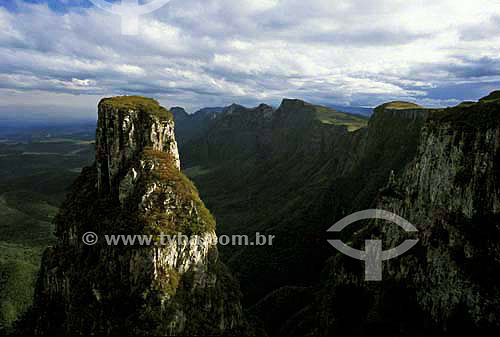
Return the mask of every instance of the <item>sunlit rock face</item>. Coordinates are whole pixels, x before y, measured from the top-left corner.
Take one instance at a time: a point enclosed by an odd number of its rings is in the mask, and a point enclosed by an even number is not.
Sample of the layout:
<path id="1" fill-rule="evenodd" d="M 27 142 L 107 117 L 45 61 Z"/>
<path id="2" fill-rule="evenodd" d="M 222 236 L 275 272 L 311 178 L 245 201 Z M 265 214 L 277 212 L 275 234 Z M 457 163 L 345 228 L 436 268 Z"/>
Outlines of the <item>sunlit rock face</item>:
<path id="1" fill-rule="evenodd" d="M 419 227 L 420 246 L 413 253 L 396 261 L 391 261 L 386 268 L 388 277 L 406 281 L 416 291 L 415 298 L 420 308 L 430 316 L 432 322 L 442 329 L 452 331 L 458 327 L 475 330 L 500 328 L 500 290 L 495 284 L 500 276 L 500 162 L 500 105 L 496 103 L 482 103 L 468 107 L 452 109 L 431 115 L 423 130 L 417 157 L 391 188 L 392 193 L 381 196 L 379 207 L 397 213 Z M 384 227 L 389 246 L 397 245 L 405 239 L 405 234 L 390 227 Z"/>
<path id="2" fill-rule="evenodd" d="M 364 264 L 341 254 L 332 255 L 323 273 L 324 281 L 315 300 L 282 331 L 287 336 L 311 335 L 324 336 L 339 334 L 365 336 L 373 331 L 377 335 L 448 336 L 463 335 L 496 335 L 500 329 L 500 258 L 500 103 L 498 93 L 493 93 L 479 101 L 447 109 L 429 110 L 413 107 L 397 109 L 385 106 L 376 109 L 369 126 L 382 122 L 388 115 L 398 115 L 410 118 L 421 116 L 425 121 L 421 130 L 415 157 L 396 175 L 392 174 L 385 188 L 381 189 L 373 204 L 374 208 L 381 209 L 397 214 L 416 226 L 419 232 L 411 234 L 386 221 L 367 221 L 362 229 L 349 236 L 350 246 L 363 247 L 365 239 L 382 239 L 384 249 L 394 248 L 409 238 L 419 239 L 418 244 L 405 254 L 384 262 L 382 282 L 368 282 L 364 280 Z"/>
<path id="3" fill-rule="evenodd" d="M 247 328 L 242 313 L 237 285 L 219 260 L 215 230 L 215 221 L 200 199 L 196 188 L 181 172 L 172 116 L 154 100 L 140 97 L 116 97 L 102 100 L 99 105 L 96 164 L 83 170 L 55 221 L 58 240 L 56 245 L 47 249 L 44 254 L 35 296 L 34 317 L 36 334 L 56 334 L 195 335 L 218 335 L 241 332 Z M 109 245 L 104 236 L 113 234 L 137 235 L 153 235 L 153 241 L 149 244 Z M 85 245 L 81 237 L 89 231 L 98 234 L 99 241 L 93 245 Z M 161 233 L 177 238 L 182 234 L 182 239 L 158 241 Z"/>
<path id="4" fill-rule="evenodd" d="M 134 160 L 136 155 L 148 147 L 154 150 L 168 153 L 172 157 L 174 166 L 180 168 L 179 156 L 174 131 L 174 122 L 171 114 L 159 105 L 156 101 L 143 98 L 134 98 L 131 103 L 127 102 L 122 98 L 102 99 L 99 105 L 99 115 L 96 136 L 96 148 L 97 156 L 96 160 L 98 172 L 99 189 L 110 188 L 120 174 L 127 170 Z"/>

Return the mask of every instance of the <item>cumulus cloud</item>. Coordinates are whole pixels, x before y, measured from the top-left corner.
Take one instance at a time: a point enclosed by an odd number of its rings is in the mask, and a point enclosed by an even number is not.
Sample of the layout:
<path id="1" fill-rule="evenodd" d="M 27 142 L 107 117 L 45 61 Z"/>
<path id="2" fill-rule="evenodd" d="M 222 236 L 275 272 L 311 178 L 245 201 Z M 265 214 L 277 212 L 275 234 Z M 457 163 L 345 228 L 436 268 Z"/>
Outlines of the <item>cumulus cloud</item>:
<path id="1" fill-rule="evenodd" d="M 464 99 L 475 99 L 500 84 L 500 19 L 500 2 L 495 0 L 462 1 L 442 0 L 401 1 L 397 0 L 364 1 L 294 0 L 171 0 L 167 5 L 153 13 L 140 17 L 140 36 L 121 36 L 121 19 L 82 0 L 76 2 L 57 0 L 24 2 L 17 0 L 14 6 L 0 7 L 0 102 L 0 106 L 14 110 L 17 105 L 60 106 L 63 111 L 76 104 L 75 113 L 92 115 L 98 97 L 122 94 L 138 94 L 156 97 L 166 106 L 185 106 L 188 110 L 237 102 L 248 105 L 255 105 L 261 102 L 277 105 L 283 97 L 297 97 L 317 103 L 373 106 L 388 100 L 405 99 L 432 106 L 449 105 Z"/>

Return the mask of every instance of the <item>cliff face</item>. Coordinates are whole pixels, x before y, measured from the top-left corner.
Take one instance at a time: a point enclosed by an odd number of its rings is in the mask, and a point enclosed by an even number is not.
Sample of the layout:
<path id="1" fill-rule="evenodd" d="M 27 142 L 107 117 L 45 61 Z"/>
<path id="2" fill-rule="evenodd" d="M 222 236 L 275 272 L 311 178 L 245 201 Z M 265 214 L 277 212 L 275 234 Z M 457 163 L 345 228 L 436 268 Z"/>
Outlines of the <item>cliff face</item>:
<path id="1" fill-rule="evenodd" d="M 281 333 L 288 336 L 308 334 L 322 336 L 337 334 L 349 334 L 354 336 L 377 335 L 451 336 L 463 333 L 492 335 L 500 331 L 500 289 L 498 285 L 500 265 L 500 105 L 498 100 L 442 110 L 425 112 L 427 118 L 420 133 L 420 140 L 415 157 L 402 171 L 391 176 L 386 187 L 381 189 L 374 206 L 401 216 L 417 227 L 419 231 L 416 235 L 410 235 L 396 226 L 377 221 L 367 223 L 365 227 L 344 239 L 353 247 L 362 248 L 365 239 L 382 238 L 384 249 L 395 247 L 407 239 L 416 238 L 421 241 L 403 256 L 383 262 L 383 282 L 364 282 L 364 267 L 362 262 L 338 253 L 330 258 L 324 271 L 322 284 L 313 303 L 288 321 Z"/>
<path id="2" fill-rule="evenodd" d="M 421 248 L 415 252 L 418 258 L 409 256 L 389 264 L 388 271 L 389 277 L 409 281 L 415 290 L 416 301 L 438 326 L 448 330 L 459 327 L 500 329 L 500 288 L 497 283 L 500 275 L 500 106 L 499 101 L 490 103 L 480 103 L 465 109 L 452 109 L 431 115 L 421 135 L 421 142 L 416 159 L 390 188 L 396 192 L 382 197 L 378 206 L 402 216 L 420 228 Z M 389 240 L 389 245 L 394 246 L 403 241 L 405 235 L 388 226 L 385 234 Z M 467 123 L 469 118 L 475 123 Z"/>
<path id="3" fill-rule="evenodd" d="M 179 155 L 174 133 L 174 122 L 170 113 L 159 106 L 155 106 L 155 103 L 143 98 L 137 98 L 128 105 L 120 103 L 125 98 L 103 99 L 99 105 L 98 124 L 96 134 L 96 163 L 98 179 L 98 190 L 105 192 L 110 192 L 117 187 L 121 196 L 124 192 L 122 184 L 129 182 L 128 175 L 134 172 L 128 172 L 146 148 L 153 151 L 164 152 L 171 157 L 171 164 L 178 169 L 180 169 Z M 123 182 L 124 173 L 128 173 L 127 179 Z M 158 109 L 151 111 L 147 109 Z"/>
<path id="4" fill-rule="evenodd" d="M 225 109 L 224 107 L 204 108 L 193 113 L 194 114 L 188 114 L 182 107 L 173 107 L 169 109 L 173 114 L 176 126 L 176 138 L 178 143 L 181 147 L 191 140 L 196 138 L 201 135 L 211 127 L 214 122 L 218 119 Z M 183 162 L 186 160 L 183 157 Z"/>
<path id="5" fill-rule="evenodd" d="M 256 108 L 252 109 L 246 108 L 240 105 L 234 104 L 223 109 L 223 111 L 217 114 L 213 114 L 212 118 L 204 122 L 209 127 L 198 137 L 193 138 L 181 148 L 185 161 L 186 167 L 200 165 L 219 165 L 223 162 L 230 160 L 245 158 L 254 154 L 262 142 L 264 142 L 269 132 L 270 121 L 273 111 L 271 107 L 263 104 Z"/>
<path id="6" fill-rule="evenodd" d="M 403 111 L 379 109 L 369 122 L 368 127 L 349 132 L 349 128 L 360 124 L 359 118 L 296 100 L 285 99 L 278 110 L 273 113 L 271 121 L 272 126 L 261 130 L 259 140 L 267 136 L 267 142 L 261 142 L 257 153 L 243 158 L 235 158 L 230 164 L 194 178 L 217 217 L 221 234 L 251 234 L 257 231 L 274 235 L 278 238 L 271 247 L 223 247 L 224 256 L 230 257 L 227 263 L 238 276 L 245 296 L 244 304 L 254 304 L 276 290 L 280 296 L 288 295 L 290 303 L 297 299 L 289 287 L 279 292 L 280 287 L 312 285 L 318 278 L 325 261 L 333 253 L 325 238 L 325 232 L 332 222 L 360 209 L 369 208 L 380 188 L 384 187 L 392 169 L 399 173 L 415 154 L 425 114 L 410 114 Z M 261 310 L 258 315 L 274 330 L 278 329 L 282 318 Z M 296 306 L 286 306 L 283 310 L 290 310 Z"/>
<path id="7" fill-rule="evenodd" d="M 180 165 L 171 114 L 152 100 L 138 97 L 116 97 L 102 100 L 99 106 L 96 165 L 83 170 L 82 174 L 75 183 L 56 220 L 57 245 L 45 251 L 36 291 L 34 312 L 36 323 L 35 332 L 39 334 L 53 333 L 60 334 L 127 334 L 186 335 L 221 334 L 236 330 L 244 325 L 237 286 L 218 259 L 214 220 L 200 199 L 195 187 L 179 170 Z M 153 243 L 149 245 L 108 245 L 104 236 L 113 234 L 138 235 L 154 235 Z M 164 241 L 162 245 L 156 239 L 160 233 L 172 235 L 182 234 L 198 240 Z M 100 240 L 94 245 L 84 245 L 82 235 L 87 232 L 95 232 Z"/>
<path id="8" fill-rule="evenodd" d="M 310 160 L 320 152 L 326 153 L 330 144 L 339 138 L 345 136 L 348 132 L 347 128 L 339 125 L 335 125 L 321 121 L 321 116 L 317 115 L 319 109 L 327 109 L 307 103 L 301 100 L 293 99 L 284 99 L 274 115 L 272 121 L 272 140 L 270 147 L 273 156 L 279 160 L 283 160 L 282 156 L 288 157 L 299 155 L 305 157 L 306 160 Z M 335 114 L 335 111 L 328 109 L 329 113 Z"/>
<path id="9" fill-rule="evenodd" d="M 284 99 L 279 108 L 275 110 L 270 106 L 262 104 L 254 108 L 247 108 L 240 105 L 234 104 L 226 108 L 216 116 L 206 131 L 181 147 L 183 155 L 185 167 L 201 165 L 206 166 L 220 166 L 227 163 L 249 161 L 249 158 L 256 159 L 258 164 L 264 160 L 273 160 L 281 164 L 291 159 L 301 157 L 312 161 L 318 152 L 326 153 L 333 142 L 341 136 L 366 126 L 367 119 L 362 117 L 336 111 L 326 107 L 314 105 L 297 99 Z"/>
<path id="10" fill-rule="evenodd" d="M 238 275 L 252 313 L 261 319 L 267 334 L 286 336 L 376 335 L 391 336 L 445 336 L 468 332 L 472 333 L 498 331 L 500 314 L 498 286 L 499 272 L 499 173 L 500 107 L 491 94 L 488 99 L 449 109 L 426 109 L 410 103 L 392 102 L 377 107 L 366 128 L 351 132 L 338 126 L 322 128 L 309 118 L 316 108 L 298 100 L 285 100 L 280 108 L 274 112 L 267 151 L 273 156 L 248 163 L 239 160 L 222 174 L 218 170 L 196 179 L 217 215 L 224 233 L 254 231 L 266 232 L 279 238 L 272 247 L 230 247 L 228 264 Z M 345 216 L 366 208 L 379 208 L 393 212 L 407 219 L 420 230 L 413 236 L 386 223 L 371 222 L 342 231 L 342 239 L 351 246 L 362 249 L 365 239 L 382 238 L 384 249 L 397 246 L 407 239 L 418 238 L 420 243 L 403 256 L 383 262 L 383 282 L 365 282 L 363 262 L 342 255 L 326 243 L 326 229 Z M 320 277 L 322 282 L 313 286 Z"/>

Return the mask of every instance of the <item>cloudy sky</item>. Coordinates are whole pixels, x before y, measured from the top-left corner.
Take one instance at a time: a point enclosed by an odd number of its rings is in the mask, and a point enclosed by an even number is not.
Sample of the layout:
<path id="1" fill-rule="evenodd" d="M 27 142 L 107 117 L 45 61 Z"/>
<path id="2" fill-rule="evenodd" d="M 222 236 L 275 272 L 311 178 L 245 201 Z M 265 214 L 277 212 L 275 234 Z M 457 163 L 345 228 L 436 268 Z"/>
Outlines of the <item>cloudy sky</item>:
<path id="1" fill-rule="evenodd" d="M 125 36 L 121 34 L 121 18 L 96 7 L 88 0 L 0 0 L 0 118 L 14 115 L 22 118 L 85 117 L 94 118 L 96 104 L 101 96 L 138 94 L 158 98 L 164 106 L 184 106 L 189 112 L 205 106 L 221 106 L 236 102 L 251 106 L 263 102 L 277 106 L 283 97 L 299 98 L 318 104 L 335 104 L 359 106 L 374 106 L 389 100 L 403 99 L 429 106 L 449 106 L 464 100 L 476 99 L 495 89 L 500 89 L 500 0 L 194 0 L 172 0 L 159 10 L 140 17 L 139 36 Z"/>

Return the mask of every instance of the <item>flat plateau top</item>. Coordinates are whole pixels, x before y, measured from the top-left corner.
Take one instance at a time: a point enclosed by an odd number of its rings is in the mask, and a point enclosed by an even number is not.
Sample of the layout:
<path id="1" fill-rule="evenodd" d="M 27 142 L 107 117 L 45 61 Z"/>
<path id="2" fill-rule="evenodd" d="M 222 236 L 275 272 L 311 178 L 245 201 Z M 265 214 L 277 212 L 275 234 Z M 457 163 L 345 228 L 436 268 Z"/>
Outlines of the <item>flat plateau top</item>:
<path id="1" fill-rule="evenodd" d="M 159 102 L 154 99 L 140 96 L 118 96 L 114 97 L 101 99 L 100 106 L 104 105 L 119 109 L 129 109 L 140 110 L 157 116 L 163 119 L 173 120 L 172 113 L 160 105 Z"/>

